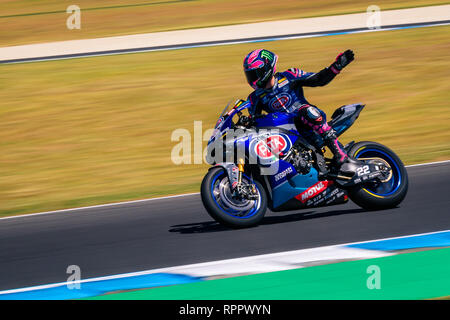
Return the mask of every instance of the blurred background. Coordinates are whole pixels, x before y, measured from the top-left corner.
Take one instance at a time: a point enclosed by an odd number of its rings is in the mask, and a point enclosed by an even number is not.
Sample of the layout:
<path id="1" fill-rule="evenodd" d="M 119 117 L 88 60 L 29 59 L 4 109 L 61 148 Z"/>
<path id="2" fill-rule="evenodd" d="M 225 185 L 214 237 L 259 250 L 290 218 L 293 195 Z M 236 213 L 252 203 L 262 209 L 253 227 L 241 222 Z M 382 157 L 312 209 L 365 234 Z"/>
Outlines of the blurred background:
<path id="1" fill-rule="evenodd" d="M 52 210 L 111 202 L 199 191 L 201 180 L 208 166 L 204 164 L 176 165 L 171 161 L 171 152 L 176 143 L 170 140 L 173 130 L 184 128 L 193 133 L 194 121 L 203 121 L 203 131 L 212 127 L 224 106 L 233 98 L 246 99 L 251 90 L 242 71 L 242 60 L 248 52 L 261 46 L 279 54 L 278 70 L 297 67 L 309 72 L 316 72 L 329 65 L 341 51 L 353 49 L 356 60 L 325 88 L 305 88 L 306 98 L 330 114 L 340 105 L 362 102 L 366 107 L 355 125 L 343 135 L 342 142 L 369 140 L 385 144 L 395 151 L 406 164 L 450 159 L 450 132 L 449 83 L 450 55 L 449 26 L 435 27 L 267 42 L 40 62 L 0 65 L 0 216 Z M 235 0 L 161 1 L 56 1 L 0 1 L 0 47 L 57 41 L 81 39 L 298 18 L 365 12 L 368 4 L 351 1 L 239 1 Z M 447 2 L 438 0 L 404 1 L 376 1 L 381 10 L 443 4 Z M 66 7 L 76 3 L 81 9 L 81 30 L 69 30 L 66 26 Z"/>

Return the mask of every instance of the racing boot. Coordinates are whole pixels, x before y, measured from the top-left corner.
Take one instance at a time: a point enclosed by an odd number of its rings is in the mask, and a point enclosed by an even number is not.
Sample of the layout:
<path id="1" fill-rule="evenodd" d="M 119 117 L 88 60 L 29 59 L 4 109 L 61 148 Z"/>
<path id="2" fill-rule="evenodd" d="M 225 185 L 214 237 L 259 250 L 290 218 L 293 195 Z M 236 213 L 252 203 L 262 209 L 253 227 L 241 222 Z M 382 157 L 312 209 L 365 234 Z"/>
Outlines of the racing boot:
<path id="1" fill-rule="evenodd" d="M 354 159 L 349 156 L 340 142 L 338 141 L 336 133 L 333 129 L 331 129 L 323 134 L 323 138 L 327 146 L 334 155 L 332 172 L 339 176 L 342 176 L 350 178 L 354 176 L 357 171 L 363 172 L 362 170 L 357 168 L 362 168 L 365 164 L 362 162 Z"/>

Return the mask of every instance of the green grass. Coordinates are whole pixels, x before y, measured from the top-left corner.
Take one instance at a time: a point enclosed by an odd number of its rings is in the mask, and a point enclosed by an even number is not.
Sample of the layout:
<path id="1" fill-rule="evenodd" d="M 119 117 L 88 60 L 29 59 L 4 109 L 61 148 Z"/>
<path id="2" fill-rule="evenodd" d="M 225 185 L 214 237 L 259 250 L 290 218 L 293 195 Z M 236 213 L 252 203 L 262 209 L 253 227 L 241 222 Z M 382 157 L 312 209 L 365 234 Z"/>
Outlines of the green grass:
<path id="1" fill-rule="evenodd" d="M 173 165 L 170 152 L 177 142 L 170 141 L 173 130 L 183 127 L 193 133 L 193 121 L 203 121 L 203 130 L 213 126 L 219 113 L 230 98 L 245 98 L 250 92 L 241 67 L 243 56 L 260 44 L 243 44 L 226 46 L 10 65 L 4 65 L 0 74 L 0 205 L 0 215 L 18 214 L 197 191 L 207 165 Z M 263 43 L 265 47 L 279 54 L 279 71 L 296 65 L 307 71 L 317 71 L 331 63 L 337 54 L 350 47 L 355 51 L 356 60 L 325 88 L 305 88 L 307 98 L 330 114 L 335 108 L 348 103 L 362 102 L 367 105 L 355 125 L 343 135 L 342 141 L 369 140 L 380 142 L 392 148 L 407 164 L 450 159 L 449 91 L 450 47 L 448 40 L 449 26 Z"/>
<path id="2" fill-rule="evenodd" d="M 136 1 L 110 0 L 106 2 L 99 0 L 80 0 L 75 2 L 67 0 L 48 0 L 44 1 L 28 0 L 0 0 L 0 46 L 8 46 L 21 44 L 79 39 L 183 29 L 222 25 L 267 21 L 349 13 L 365 12 L 369 4 L 365 2 L 357 2 L 349 0 L 323 0 L 309 1 L 287 0 L 280 2 L 265 0 L 192 0 L 188 1 L 172 0 Z M 380 0 L 375 3 L 383 10 L 433 5 L 445 4 L 450 2 L 439 0 Z M 66 21 L 69 16 L 66 12 L 66 8 L 74 3 L 81 8 L 81 30 L 67 30 Z"/>

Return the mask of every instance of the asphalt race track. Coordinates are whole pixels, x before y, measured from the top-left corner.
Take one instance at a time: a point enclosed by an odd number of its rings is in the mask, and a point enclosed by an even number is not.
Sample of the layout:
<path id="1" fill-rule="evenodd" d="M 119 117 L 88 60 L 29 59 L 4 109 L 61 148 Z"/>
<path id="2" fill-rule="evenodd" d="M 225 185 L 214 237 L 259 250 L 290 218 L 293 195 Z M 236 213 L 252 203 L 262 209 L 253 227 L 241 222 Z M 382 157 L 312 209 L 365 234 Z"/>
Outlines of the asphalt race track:
<path id="1" fill-rule="evenodd" d="M 211 219 L 202 206 L 199 195 L 149 201 L 32 216 L 23 216 L 10 219 L 0 219 L 0 290 L 11 289 L 67 281 L 68 276 L 66 272 L 68 265 L 79 265 L 82 279 L 186 264 L 337 244 L 444 230 L 450 229 L 450 162 L 408 168 L 410 186 L 407 197 L 398 208 L 382 211 L 366 212 L 352 203 L 312 210 L 277 213 L 268 212 L 263 222 L 259 227 L 241 230 L 228 229 L 217 224 Z"/>

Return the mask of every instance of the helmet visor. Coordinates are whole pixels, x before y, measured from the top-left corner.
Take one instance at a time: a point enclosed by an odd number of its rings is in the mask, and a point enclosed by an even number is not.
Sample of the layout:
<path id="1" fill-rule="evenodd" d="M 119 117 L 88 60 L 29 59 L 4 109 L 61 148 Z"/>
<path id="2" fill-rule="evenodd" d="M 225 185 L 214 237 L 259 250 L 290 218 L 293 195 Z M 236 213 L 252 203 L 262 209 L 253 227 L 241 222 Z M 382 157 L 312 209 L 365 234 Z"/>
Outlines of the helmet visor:
<path id="1" fill-rule="evenodd" d="M 255 87 L 257 83 L 257 82 L 260 78 L 262 73 L 263 73 L 261 69 L 253 69 L 251 70 L 246 70 L 245 73 L 247 80 L 248 83 L 253 87 Z"/>

